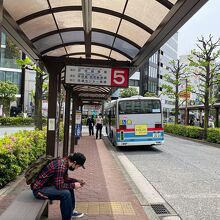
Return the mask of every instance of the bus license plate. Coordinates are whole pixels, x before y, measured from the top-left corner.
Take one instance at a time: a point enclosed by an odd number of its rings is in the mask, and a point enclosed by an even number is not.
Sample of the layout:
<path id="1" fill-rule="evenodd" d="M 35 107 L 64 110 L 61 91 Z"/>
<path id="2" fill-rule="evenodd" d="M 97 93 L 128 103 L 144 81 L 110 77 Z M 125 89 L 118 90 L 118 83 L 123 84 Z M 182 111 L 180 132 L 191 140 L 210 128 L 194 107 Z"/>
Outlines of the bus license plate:
<path id="1" fill-rule="evenodd" d="M 153 133 L 153 137 L 156 138 L 158 138 L 162 135 L 159 133 Z"/>

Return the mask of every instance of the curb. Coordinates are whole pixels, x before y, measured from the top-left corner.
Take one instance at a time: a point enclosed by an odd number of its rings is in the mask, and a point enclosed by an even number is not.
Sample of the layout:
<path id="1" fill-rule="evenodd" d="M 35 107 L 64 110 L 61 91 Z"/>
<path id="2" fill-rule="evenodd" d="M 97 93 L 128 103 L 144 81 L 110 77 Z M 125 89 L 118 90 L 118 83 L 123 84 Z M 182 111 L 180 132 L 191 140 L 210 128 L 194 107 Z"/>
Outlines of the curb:
<path id="1" fill-rule="evenodd" d="M 127 181 L 138 200 L 149 220 L 160 220 L 159 218 L 153 210 L 147 200 L 144 198 L 136 185 L 129 175 L 126 170 L 123 166 L 118 157 L 116 154 L 115 150 L 112 146 L 108 138 L 109 137 L 103 137 L 103 141 L 105 144 L 107 148 L 111 153 L 114 159 L 119 166 L 126 180 Z"/>
<path id="2" fill-rule="evenodd" d="M 19 176 L 14 180 L 10 182 L 5 186 L 1 189 L 0 190 L 0 196 L 1 198 L 6 196 L 12 191 L 24 180 L 24 177 L 25 176 L 21 175 Z"/>

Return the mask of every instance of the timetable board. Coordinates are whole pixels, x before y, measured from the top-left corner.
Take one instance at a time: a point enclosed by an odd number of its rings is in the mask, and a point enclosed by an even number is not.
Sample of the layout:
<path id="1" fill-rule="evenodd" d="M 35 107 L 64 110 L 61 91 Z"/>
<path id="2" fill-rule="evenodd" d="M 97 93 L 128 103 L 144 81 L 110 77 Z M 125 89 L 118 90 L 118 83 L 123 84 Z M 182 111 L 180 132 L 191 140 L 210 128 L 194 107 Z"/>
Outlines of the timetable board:
<path id="1" fill-rule="evenodd" d="M 65 81 L 65 83 L 69 84 L 82 85 L 106 86 L 115 87 L 128 87 L 128 79 L 129 73 L 128 68 L 109 68 L 95 67 L 75 66 L 66 66 Z"/>

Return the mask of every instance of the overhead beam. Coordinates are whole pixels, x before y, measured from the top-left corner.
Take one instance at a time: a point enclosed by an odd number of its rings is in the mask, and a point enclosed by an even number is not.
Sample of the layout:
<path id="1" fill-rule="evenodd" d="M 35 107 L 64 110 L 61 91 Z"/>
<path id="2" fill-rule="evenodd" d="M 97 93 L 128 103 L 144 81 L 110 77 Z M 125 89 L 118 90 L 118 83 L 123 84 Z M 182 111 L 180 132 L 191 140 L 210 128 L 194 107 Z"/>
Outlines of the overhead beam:
<path id="1" fill-rule="evenodd" d="M 84 98 L 80 99 L 83 101 L 81 102 L 86 101 L 94 101 L 94 102 L 98 101 L 96 102 L 105 100 L 109 97 L 104 97 L 106 98 L 90 98 L 92 99 L 88 98 Z"/>
<path id="2" fill-rule="evenodd" d="M 3 0 L 0 0 L 0 25 L 1 25 L 3 18 Z"/>
<path id="3" fill-rule="evenodd" d="M 170 1 L 166 0 L 155 0 L 170 10 L 173 6 L 173 5 Z"/>
<path id="4" fill-rule="evenodd" d="M 91 59 L 70 58 L 66 59 L 66 57 L 60 57 L 44 56 L 43 59 L 44 62 L 59 63 L 63 63 L 64 67 L 66 65 L 73 65 L 86 66 L 103 67 L 109 68 L 118 67 L 122 67 L 129 68 L 131 67 L 131 63 L 128 61 L 107 60 Z"/>
<path id="5" fill-rule="evenodd" d="M 85 55 L 85 52 L 78 52 L 74 53 L 71 53 L 63 55 L 60 57 L 74 56 L 81 55 Z M 102 54 L 96 53 L 91 53 L 91 57 L 93 54 L 95 56 L 102 57 L 102 58 L 114 60 L 113 58 L 109 58 L 108 56 Z"/>
<path id="6" fill-rule="evenodd" d="M 86 58 L 91 58 L 91 33 L 92 27 L 91 29 L 92 23 L 92 1 L 90 0 L 82 0 L 82 12 L 83 22 L 84 32 L 85 44 L 85 48 Z"/>
<path id="7" fill-rule="evenodd" d="M 83 96 L 84 94 L 87 95 L 91 94 L 95 94 L 100 95 L 98 94 L 102 95 L 106 95 L 110 92 L 105 92 L 93 91 L 89 91 L 85 92 L 87 91 L 84 91 L 80 92 L 80 95 Z"/>

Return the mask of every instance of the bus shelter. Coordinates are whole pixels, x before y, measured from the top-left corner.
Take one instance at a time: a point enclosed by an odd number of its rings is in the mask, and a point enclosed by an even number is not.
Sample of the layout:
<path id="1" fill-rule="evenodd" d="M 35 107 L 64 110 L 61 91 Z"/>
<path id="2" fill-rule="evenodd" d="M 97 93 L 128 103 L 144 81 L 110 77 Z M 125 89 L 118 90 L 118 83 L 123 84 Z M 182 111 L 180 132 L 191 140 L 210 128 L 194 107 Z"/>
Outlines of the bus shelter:
<path id="1" fill-rule="evenodd" d="M 0 18 L 1 30 L 5 31 L 14 42 L 25 53 L 37 64 L 45 66 L 49 76 L 48 119 L 47 142 L 47 154 L 51 155 L 55 155 L 55 148 L 57 125 L 57 99 L 60 89 L 62 83 L 66 90 L 66 95 L 64 149 L 63 154 L 66 155 L 70 151 L 68 142 L 69 136 L 69 129 L 70 101 L 72 96 L 73 114 L 74 116 L 77 104 L 82 103 L 88 100 L 96 100 L 101 101 L 106 100 L 117 87 L 128 86 L 126 83 L 122 84 L 122 78 L 127 80 L 126 75 L 130 76 L 144 64 L 148 58 L 152 55 L 187 21 L 208 1 L 206 0 L 112 0 L 43 0 L 39 1 L 33 0 L 0 0 Z M 79 75 L 80 69 L 86 77 L 86 70 L 90 73 L 105 74 L 108 79 L 105 83 L 100 79 L 95 83 L 92 81 L 74 81 L 73 77 L 74 73 Z M 71 142 L 72 152 L 74 145 L 74 126 L 72 126 L 73 138 Z"/>
<path id="2" fill-rule="evenodd" d="M 185 106 L 181 106 L 180 109 L 181 110 L 185 112 L 187 111 L 187 116 L 188 120 L 190 118 L 189 115 L 190 110 L 198 110 L 199 112 L 200 117 L 199 118 L 201 123 L 202 117 L 202 113 L 204 109 L 204 105 L 191 105 L 186 107 Z M 210 104 L 210 109 L 214 109 L 215 111 L 215 127 L 219 127 L 220 126 L 219 122 L 220 108 L 220 103 L 216 103 L 211 106 Z M 188 121 L 187 124 L 189 123 Z"/>

